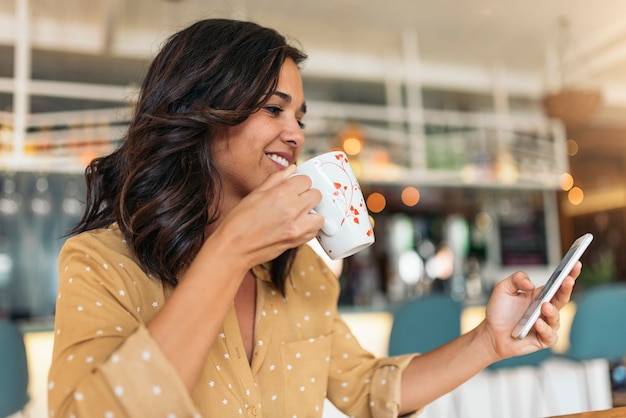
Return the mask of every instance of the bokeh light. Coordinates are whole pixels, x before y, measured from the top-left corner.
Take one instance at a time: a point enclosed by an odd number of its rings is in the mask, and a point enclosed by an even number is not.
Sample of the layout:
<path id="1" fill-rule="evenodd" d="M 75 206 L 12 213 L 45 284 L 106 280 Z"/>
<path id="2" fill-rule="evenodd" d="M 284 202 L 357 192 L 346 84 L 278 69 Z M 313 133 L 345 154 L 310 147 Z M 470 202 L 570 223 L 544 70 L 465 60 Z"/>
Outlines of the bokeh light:
<path id="1" fill-rule="evenodd" d="M 354 137 L 347 137 L 343 142 L 343 148 L 346 153 L 346 154 L 354 156 L 354 155 L 358 155 L 361 151 L 362 147 L 361 141 L 358 139 Z"/>
<path id="2" fill-rule="evenodd" d="M 418 189 L 412 186 L 408 186 L 403 189 L 401 193 L 401 199 L 404 204 L 409 207 L 413 207 L 419 202 L 420 198 L 420 193 Z"/>
<path id="3" fill-rule="evenodd" d="M 366 203 L 369 211 L 374 213 L 378 213 L 382 211 L 386 206 L 386 199 L 382 193 L 376 192 L 372 192 L 367 198 Z"/>
<path id="4" fill-rule="evenodd" d="M 415 284 L 422 279 L 424 272 L 424 262 L 417 252 L 414 250 L 406 250 L 400 254 L 398 261 L 398 273 L 403 282 L 410 285 Z"/>
<path id="5" fill-rule="evenodd" d="M 436 278 L 444 280 L 448 279 L 452 276 L 454 268 L 454 255 L 451 248 L 447 246 L 443 246 L 437 251 L 435 255 L 427 260 L 425 264 L 425 270 L 429 277 Z"/>
<path id="6" fill-rule="evenodd" d="M 570 190 L 573 186 L 574 184 L 574 180 L 571 174 L 567 173 L 563 173 L 560 178 L 560 183 L 562 190 L 566 191 Z"/>
<path id="7" fill-rule="evenodd" d="M 574 140 L 569 138 L 566 142 L 566 151 L 569 157 L 570 156 L 575 156 L 578 152 L 579 148 L 578 143 Z"/>
<path id="8" fill-rule="evenodd" d="M 490 231 L 493 225 L 493 220 L 490 214 L 484 211 L 480 211 L 476 216 L 475 219 L 475 223 L 478 229 L 483 232 L 487 232 Z"/>
<path id="9" fill-rule="evenodd" d="M 568 195 L 568 199 L 571 204 L 575 205 L 579 205 L 584 199 L 584 193 L 582 189 L 578 187 L 573 187 L 569 190 Z"/>

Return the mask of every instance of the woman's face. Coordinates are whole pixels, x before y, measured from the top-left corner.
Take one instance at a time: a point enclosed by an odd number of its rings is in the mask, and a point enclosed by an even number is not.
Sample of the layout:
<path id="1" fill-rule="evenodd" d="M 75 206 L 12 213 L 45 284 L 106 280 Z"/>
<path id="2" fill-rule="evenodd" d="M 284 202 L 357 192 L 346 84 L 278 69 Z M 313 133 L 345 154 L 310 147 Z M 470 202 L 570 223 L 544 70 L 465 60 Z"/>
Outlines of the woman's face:
<path id="1" fill-rule="evenodd" d="M 301 75 L 293 59 L 287 59 L 281 67 L 277 86 L 266 104 L 258 111 L 250 116 L 242 124 L 228 129 L 224 135 L 215 138 L 213 148 L 214 162 L 222 177 L 224 198 L 238 201 L 260 185 L 271 174 L 288 166 L 297 160 L 305 140 L 302 130 L 302 120 L 306 111 Z"/>

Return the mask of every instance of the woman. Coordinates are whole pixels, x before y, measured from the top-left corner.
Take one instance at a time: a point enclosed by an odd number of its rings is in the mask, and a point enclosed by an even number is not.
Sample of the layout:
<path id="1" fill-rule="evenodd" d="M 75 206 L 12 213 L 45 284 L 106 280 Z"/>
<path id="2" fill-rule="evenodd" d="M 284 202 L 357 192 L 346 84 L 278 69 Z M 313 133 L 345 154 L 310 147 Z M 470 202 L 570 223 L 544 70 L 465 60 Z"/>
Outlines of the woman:
<path id="1" fill-rule="evenodd" d="M 486 318 L 476 329 L 429 353 L 377 359 L 361 348 L 337 313 L 338 285 L 336 278 L 307 243 L 324 223 L 321 216 L 310 212 L 322 197 L 306 176 L 291 176 L 305 140 L 302 131 L 306 105 L 298 66 L 306 56 L 274 31 L 248 22 L 214 19 L 200 21 L 172 36 L 155 59 L 148 71 L 128 133 L 121 147 L 111 155 L 94 160 L 86 170 L 88 190 L 86 213 L 61 251 L 59 262 L 60 280 L 53 361 L 49 378 L 50 416 L 159 417 L 216 416 L 320 417 L 325 396 L 349 416 L 391 417 L 415 411 L 470 378 L 492 362 L 554 345 L 559 321 L 558 311 L 568 300 L 581 264 L 576 266 L 553 301 L 543 307 L 543 314 L 530 336 L 521 341 L 510 338 L 511 331 L 535 291 L 527 275 L 518 272 L 497 285 L 488 306 Z"/>

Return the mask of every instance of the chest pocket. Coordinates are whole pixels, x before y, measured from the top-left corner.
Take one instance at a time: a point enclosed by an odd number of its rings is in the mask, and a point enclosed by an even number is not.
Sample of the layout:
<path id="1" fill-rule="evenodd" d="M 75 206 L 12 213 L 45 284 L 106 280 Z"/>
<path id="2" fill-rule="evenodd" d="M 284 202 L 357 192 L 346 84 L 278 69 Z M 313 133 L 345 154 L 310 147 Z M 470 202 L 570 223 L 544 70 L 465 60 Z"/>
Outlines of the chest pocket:
<path id="1" fill-rule="evenodd" d="M 327 385 L 330 363 L 330 353 L 332 341 L 332 333 L 320 337 L 281 344 L 280 349 L 286 395 L 284 400 L 288 400 L 285 405 L 286 416 L 321 416 L 324 401 L 327 391 Z"/>

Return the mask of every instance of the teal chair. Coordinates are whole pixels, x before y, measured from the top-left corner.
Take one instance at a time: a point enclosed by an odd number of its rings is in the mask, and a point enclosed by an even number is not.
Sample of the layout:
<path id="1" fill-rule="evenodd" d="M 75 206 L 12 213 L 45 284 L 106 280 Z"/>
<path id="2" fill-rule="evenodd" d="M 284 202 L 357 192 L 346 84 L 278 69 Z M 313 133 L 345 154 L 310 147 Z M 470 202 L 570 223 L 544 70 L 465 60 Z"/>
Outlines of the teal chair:
<path id="1" fill-rule="evenodd" d="M 28 403 L 30 399 L 28 392 L 29 379 L 27 357 L 23 335 L 16 325 L 12 321 L 5 319 L 0 319 L 0 417 L 6 417 L 16 413 L 22 411 Z"/>
<path id="2" fill-rule="evenodd" d="M 576 360 L 585 360 L 602 358 L 612 362 L 619 361 L 626 357 L 626 283 L 617 282 L 593 287 L 587 290 L 576 301 L 576 309 L 572 322 L 569 337 L 569 348 L 565 357 Z"/>
<path id="3" fill-rule="evenodd" d="M 393 311 L 393 320 L 389 340 L 388 351 L 391 356 L 416 352 L 423 353 L 431 350 L 461 335 L 461 303 L 444 294 L 431 294 L 426 296 L 419 297 L 403 304 Z"/>

